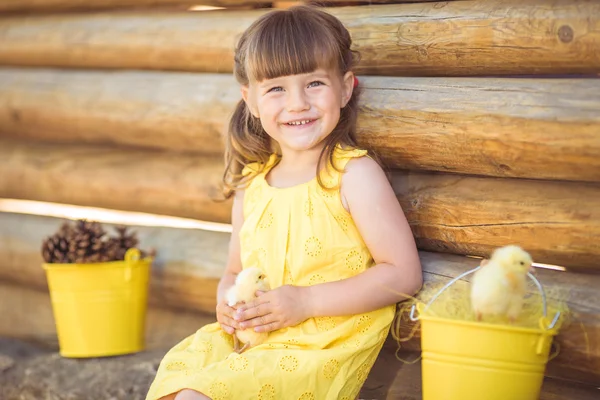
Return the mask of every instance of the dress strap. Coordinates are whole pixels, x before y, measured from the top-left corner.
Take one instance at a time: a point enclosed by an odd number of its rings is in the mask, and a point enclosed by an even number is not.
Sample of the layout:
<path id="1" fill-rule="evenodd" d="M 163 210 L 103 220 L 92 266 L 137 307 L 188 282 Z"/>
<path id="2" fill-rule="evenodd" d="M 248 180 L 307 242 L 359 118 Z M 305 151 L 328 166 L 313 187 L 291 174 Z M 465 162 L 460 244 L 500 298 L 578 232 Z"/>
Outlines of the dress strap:
<path id="1" fill-rule="evenodd" d="M 363 149 L 349 148 L 345 149 L 338 145 L 337 145 L 333 154 L 333 163 L 335 167 L 334 169 L 329 162 L 327 168 L 322 173 L 322 180 L 327 189 L 338 189 L 341 182 L 341 177 L 347 164 L 351 159 L 366 156 L 368 156 L 368 151 Z"/>
<path id="2" fill-rule="evenodd" d="M 266 163 L 258 162 L 253 162 L 246 165 L 244 167 L 242 170 L 242 176 L 257 175 L 260 173 L 266 173 L 274 165 L 278 158 L 277 154 L 271 154 L 269 158 Z"/>

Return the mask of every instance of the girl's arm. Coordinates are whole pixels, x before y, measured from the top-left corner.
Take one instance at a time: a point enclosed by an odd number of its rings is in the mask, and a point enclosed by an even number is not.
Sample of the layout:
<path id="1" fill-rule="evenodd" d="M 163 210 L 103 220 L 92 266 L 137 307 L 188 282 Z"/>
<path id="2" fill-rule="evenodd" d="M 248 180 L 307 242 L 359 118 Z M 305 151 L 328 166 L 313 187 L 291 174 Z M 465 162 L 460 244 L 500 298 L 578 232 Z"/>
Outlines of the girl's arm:
<path id="1" fill-rule="evenodd" d="M 341 192 L 359 232 L 377 264 L 358 275 L 344 280 L 307 287 L 302 296 L 305 300 L 310 317 L 356 314 L 371 311 L 404 300 L 418 291 L 422 284 L 422 271 L 417 249 L 410 227 L 393 190 L 380 166 L 372 159 L 365 157 L 350 160 L 343 175 Z"/>
<path id="2" fill-rule="evenodd" d="M 230 239 L 227 264 L 224 272 L 219 282 L 217 290 L 217 306 L 216 310 L 217 318 L 223 329 L 229 333 L 233 333 L 233 329 L 237 327 L 237 323 L 233 319 L 234 309 L 226 304 L 225 297 L 228 289 L 234 285 L 237 275 L 242 269 L 240 254 L 240 246 L 239 231 L 243 222 L 243 205 L 244 191 L 236 191 L 233 201 L 232 210 L 232 231 Z"/>

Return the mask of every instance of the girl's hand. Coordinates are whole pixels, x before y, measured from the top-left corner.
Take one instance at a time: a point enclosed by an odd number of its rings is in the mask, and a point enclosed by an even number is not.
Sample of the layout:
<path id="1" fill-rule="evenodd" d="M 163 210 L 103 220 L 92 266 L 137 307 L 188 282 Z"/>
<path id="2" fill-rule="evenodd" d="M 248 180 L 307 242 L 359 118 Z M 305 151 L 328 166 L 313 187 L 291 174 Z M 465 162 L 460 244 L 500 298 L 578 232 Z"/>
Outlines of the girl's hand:
<path id="1" fill-rule="evenodd" d="M 233 334 L 238 327 L 238 323 L 233 319 L 233 317 L 236 311 L 236 308 L 228 306 L 227 301 L 223 300 L 216 305 L 216 311 L 217 321 L 219 322 L 222 329 L 229 334 Z"/>
<path id="2" fill-rule="evenodd" d="M 234 316 L 234 320 L 239 321 L 239 329 L 253 328 L 257 332 L 268 332 L 296 325 L 309 318 L 308 305 L 305 300 L 306 287 L 286 285 L 266 292 L 257 291 L 257 298 L 250 302 L 240 306 Z"/>

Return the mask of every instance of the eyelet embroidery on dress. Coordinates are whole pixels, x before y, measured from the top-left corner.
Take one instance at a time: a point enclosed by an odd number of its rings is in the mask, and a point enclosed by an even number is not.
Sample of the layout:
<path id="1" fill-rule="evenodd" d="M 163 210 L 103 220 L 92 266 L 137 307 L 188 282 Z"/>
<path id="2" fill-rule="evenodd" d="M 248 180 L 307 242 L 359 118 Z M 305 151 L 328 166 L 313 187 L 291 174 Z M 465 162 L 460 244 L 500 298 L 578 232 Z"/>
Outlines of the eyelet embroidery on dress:
<path id="1" fill-rule="evenodd" d="M 337 324 L 333 317 L 317 317 L 316 316 L 315 321 L 317 328 L 320 332 L 324 332 L 335 328 Z"/>
<path id="2" fill-rule="evenodd" d="M 356 337 L 347 341 L 342 344 L 342 348 L 356 348 L 360 347 L 360 341 L 358 337 Z"/>
<path id="3" fill-rule="evenodd" d="M 321 254 L 323 247 L 320 241 L 317 237 L 313 236 L 309 238 L 308 238 L 305 243 L 305 253 L 310 256 L 315 257 Z"/>
<path id="4" fill-rule="evenodd" d="M 364 362 L 359 368 L 356 375 L 358 382 L 362 384 L 366 379 L 369 372 L 370 367 L 368 363 Z"/>
<path id="5" fill-rule="evenodd" d="M 180 371 L 186 369 L 187 367 L 186 363 L 181 361 L 172 361 L 168 363 L 167 364 L 165 368 L 165 369 L 169 371 Z"/>
<path id="6" fill-rule="evenodd" d="M 345 260 L 347 268 L 348 268 L 355 271 L 360 269 L 362 267 L 363 263 L 363 256 L 357 251 L 356 250 L 352 250 L 347 255 Z"/>
<path id="7" fill-rule="evenodd" d="M 333 379 L 337 374 L 340 368 L 340 366 L 339 362 L 335 359 L 332 359 L 323 365 L 323 375 L 328 379 Z"/>
<path id="8" fill-rule="evenodd" d="M 258 400 L 274 400 L 275 398 L 275 388 L 273 385 L 269 384 L 264 384 L 261 388 L 258 394 Z"/>
<path id="9" fill-rule="evenodd" d="M 288 342 L 286 343 L 293 345 L 298 345 L 301 343 L 296 339 L 289 339 L 285 341 Z"/>
<path id="10" fill-rule="evenodd" d="M 300 400 L 315 400 L 315 397 L 313 393 L 309 392 L 305 392 L 297 399 Z"/>
<path id="11" fill-rule="evenodd" d="M 335 188 L 331 188 L 329 185 L 326 185 L 326 188 L 324 188 L 319 185 L 319 191 L 322 196 L 326 198 L 331 199 L 335 197 L 336 193 Z"/>
<path id="12" fill-rule="evenodd" d="M 229 390 L 226 384 L 222 382 L 215 382 L 210 386 L 209 390 L 210 396 L 212 400 L 226 400 L 229 396 Z"/>
<path id="13" fill-rule="evenodd" d="M 341 229 L 345 232 L 348 230 L 349 222 L 347 217 L 343 215 L 337 215 L 334 217 Z"/>
<path id="14" fill-rule="evenodd" d="M 326 282 L 323 276 L 319 274 L 314 274 L 309 280 L 309 285 L 313 285 Z"/>
<path id="15" fill-rule="evenodd" d="M 311 199 L 310 198 L 306 200 L 304 204 L 304 212 L 307 217 L 312 217 L 313 215 L 313 207 Z"/>
<path id="16" fill-rule="evenodd" d="M 274 218 L 272 213 L 270 212 L 268 212 L 262 217 L 258 226 L 259 228 L 264 229 L 271 227 Z"/>
<path id="17" fill-rule="evenodd" d="M 242 371 L 246 369 L 248 365 L 248 361 L 246 357 L 239 355 L 230 360 L 229 363 L 229 368 L 233 371 L 237 372 Z"/>
<path id="18" fill-rule="evenodd" d="M 279 364 L 280 368 L 285 371 L 287 372 L 291 372 L 295 371 L 298 367 L 298 361 L 296 357 L 289 355 L 288 356 L 284 356 L 280 359 Z"/>
<path id="19" fill-rule="evenodd" d="M 211 343 L 207 341 L 203 340 L 197 343 L 193 343 L 190 347 L 188 347 L 187 351 L 192 353 L 196 352 L 200 352 L 207 353 L 212 351 L 213 347 Z"/>
<path id="20" fill-rule="evenodd" d="M 368 331 L 372 324 L 372 319 L 369 315 L 363 315 L 359 317 L 356 330 L 357 329 L 360 333 L 365 333 Z"/>

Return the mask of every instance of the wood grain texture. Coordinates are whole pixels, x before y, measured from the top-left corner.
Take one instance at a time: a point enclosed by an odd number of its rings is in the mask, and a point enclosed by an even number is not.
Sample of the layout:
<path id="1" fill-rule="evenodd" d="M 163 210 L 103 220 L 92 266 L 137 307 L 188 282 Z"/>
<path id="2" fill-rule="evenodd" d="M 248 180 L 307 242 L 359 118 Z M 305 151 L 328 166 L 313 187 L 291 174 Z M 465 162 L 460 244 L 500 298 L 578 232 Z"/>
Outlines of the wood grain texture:
<path id="1" fill-rule="evenodd" d="M 487 256 L 496 247 L 516 242 L 527 249 L 537 262 L 559 265 L 572 269 L 598 270 L 600 226 L 600 183 L 546 181 L 519 179 L 490 178 L 438 173 L 418 173 L 394 171 L 392 183 L 420 248 L 426 250 L 470 255 Z M 231 201 L 216 201 L 222 168 L 220 158 L 209 158 L 191 154 L 116 149 L 96 146 L 28 144 L 4 139 L 0 142 L 0 197 L 35 200 L 146 212 L 222 222 L 230 222 Z"/>
<path id="2" fill-rule="evenodd" d="M 447 174 L 407 173 L 396 173 L 392 178 L 393 185 L 415 236 L 419 248 L 426 250 L 488 257 L 494 248 L 509 244 L 517 244 L 529 251 L 536 262 L 563 266 L 574 270 L 579 269 L 598 271 L 598 257 L 600 253 L 600 245 L 597 239 L 600 235 L 600 184 L 539 181 L 518 179 L 485 178 Z"/>
<path id="3" fill-rule="evenodd" d="M 221 201 L 218 187 L 222 173 L 222 158 L 208 158 L 193 154 L 131 150 L 119 148 L 74 145 L 70 146 L 50 145 L 39 143 L 26 144 L 0 139 L 0 197 L 35 200 L 152 213 L 185 217 L 216 222 L 229 222 L 232 201 Z"/>
<path id="4" fill-rule="evenodd" d="M 22 13 L 27 12 L 54 12 L 77 11 L 115 10 L 124 9 L 141 9 L 139 8 L 163 10 L 171 8 L 172 9 L 184 10 L 192 6 L 201 5 L 224 7 L 233 8 L 254 5 L 267 5 L 271 2 L 256 0 L 95 0 L 91 1 L 83 0 L 3 0 L 0 4 L 0 12 Z"/>
<path id="5" fill-rule="evenodd" d="M 377 75 L 452 76 L 512 74 L 595 74 L 600 71 L 600 3 L 586 0 L 555 0 L 550 4 L 543 0 L 474 0 L 470 1 L 437 2 L 329 8 L 331 13 L 339 17 L 351 32 L 355 49 L 362 53 L 362 61 L 357 73 Z M 213 72 L 230 72 L 232 68 L 232 49 L 239 34 L 267 10 L 254 11 L 214 11 L 198 13 L 161 14 L 151 13 L 106 13 L 87 15 L 31 16 L 5 17 L 0 22 L 0 64 L 12 65 L 59 66 L 99 68 L 142 68 Z"/>
<path id="6" fill-rule="evenodd" d="M 156 247 L 157 257 L 153 267 L 149 300 L 152 306 L 210 313 L 214 312 L 217 282 L 225 266 L 229 234 L 225 233 L 157 227 L 132 226 L 138 233 L 141 245 Z M 537 276 L 550 297 L 564 300 L 571 311 L 570 321 L 561 331 L 556 340 L 560 347 L 560 354 L 548 364 L 547 375 L 591 383 L 600 384 L 600 293 L 597 289 L 600 285 L 600 275 L 538 269 Z M 10 282 L 42 291 L 46 290 L 45 274 L 40 266 L 41 260 L 39 246 L 44 237 L 56 231 L 62 222 L 59 218 L 7 213 L 0 213 L 0 261 L 0 281 Z M 477 265 L 480 260 L 460 256 L 422 251 L 420 256 L 426 283 L 437 284 L 444 283 Z M 401 345 L 404 350 L 420 351 L 419 332 L 415 338 Z M 406 337 L 411 324 L 402 323 L 402 337 Z M 407 321 L 407 314 L 402 314 L 403 320 Z M 387 349 L 393 356 L 393 350 Z"/>
<path id="7" fill-rule="evenodd" d="M 291 4 L 308 3 L 313 3 L 319 6 L 331 6 L 365 4 L 403 3 L 420 2 L 433 2 L 438 0 L 339 0 L 284 2 L 275 2 L 259 0 L 96 0 L 92 1 L 82 0 L 3 0 L 0 4 L 0 12 L 39 12 L 117 10 L 146 9 L 156 10 L 173 9 L 184 10 L 192 6 L 210 6 L 230 8 L 255 7 L 268 7 L 280 3 L 291 3 L 286 5 L 288 8 Z"/>
<path id="8" fill-rule="evenodd" d="M 360 77 L 363 92 L 358 132 L 361 144 L 376 149 L 388 167 L 415 170 L 428 170 L 492 176 L 600 182 L 600 79 L 511 79 Z M 47 70 L 25 70 L 0 68 L 0 136 L 56 142 L 104 143 L 221 155 L 223 151 L 223 137 L 233 107 L 240 99 L 239 88 L 230 75 L 153 72 L 94 72 Z"/>
<path id="9" fill-rule="evenodd" d="M 227 121 L 235 105 L 241 98 L 239 89 L 231 76 L 222 74 L 201 74 L 146 72 L 87 72 L 75 71 L 0 69 L 0 135 L 45 141 L 102 143 L 185 151 L 193 151 L 210 154 L 222 154 L 224 146 L 222 137 L 226 129 Z"/>

